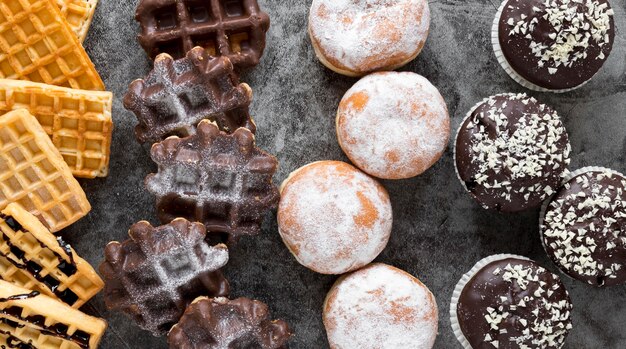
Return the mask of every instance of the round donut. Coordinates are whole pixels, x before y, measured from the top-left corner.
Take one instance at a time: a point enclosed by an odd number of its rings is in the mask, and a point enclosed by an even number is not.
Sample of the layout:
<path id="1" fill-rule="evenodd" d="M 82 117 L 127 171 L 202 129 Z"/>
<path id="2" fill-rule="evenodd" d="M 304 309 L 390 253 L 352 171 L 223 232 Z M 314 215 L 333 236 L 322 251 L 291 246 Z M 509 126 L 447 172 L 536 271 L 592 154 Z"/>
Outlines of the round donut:
<path id="1" fill-rule="evenodd" d="M 324 65 L 338 73 L 349 76 L 361 76 L 374 71 L 391 70 L 401 67 L 416 58 L 423 48 L 428 35 L 430 23 L 430 12 L 427 0 L 313 0 L 309 16 L 309 34 L 317 56 Z"/>
<path id="2" fill-rule="evenodd" d="M 331 349 L 379 349 L 414 348 L 427 349 L 433 347 L 438 332 L 438 310 L 434 295 L 417 278 L 399 269 L 388 265 L 375 263 L 339 279 L 331 289 L 326 298 L 323 309 L 323 320 Z"/>
<path id="3" fill-rule="evenodd" d="M 278 218 L 279 232 L 285 244 L 299 262 L 310 269 L 323 274 L 342 274 L 365 266 L 377 257 L 387 245 L 392 227 L 392 209 L 388 194 L 384 187 L 370 177 L 348 164 L 336 161 L 322 161 L 307 165 L 295 171 L 286 179 L 281 188 L 281 199 L 278 210 Z"/>
<path id="4" fill-rule="evenodd" d="M 446 103 L 437 89 L 425 78 L 412 72 L 383 72 L 369 75 L 361 79 L 345 94 L 338 108 L 336 123 L 338 141 L 345 153 L 356 166 L 372 176 L 387 179 L 404 179 L 420 175 L 439 160 L 447 147 L 450 136 L 450 120 Z"/>

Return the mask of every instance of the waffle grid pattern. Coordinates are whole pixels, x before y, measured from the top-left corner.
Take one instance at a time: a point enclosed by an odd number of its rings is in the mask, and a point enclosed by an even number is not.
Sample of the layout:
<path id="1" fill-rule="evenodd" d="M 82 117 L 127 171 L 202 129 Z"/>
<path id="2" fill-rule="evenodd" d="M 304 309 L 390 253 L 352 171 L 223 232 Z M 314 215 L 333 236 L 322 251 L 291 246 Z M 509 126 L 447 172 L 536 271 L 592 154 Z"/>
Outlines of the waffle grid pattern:
<path id="1" fill-rule="evenodd" d="M 104 85 L 93 64 L 82 47 L 78 39 L 62 16 L 54 0 L 0 0 L 0 78 L 20 79 L 79 89 L 94 90 L 104 90 Z"/>
<path id="2" fill-rule="evenodd" d="M 88 178 L 103 177 L 107 176 L 110 156 L 110 148 L 113 126 L 111 114 L 112 102 L 112 94 L 108 92 L 103 92 L 76 90 L 30 82 L 0 79 L 0 113 L 22 108 L 26 109 L 37 119 L 51 139 L 76 177 Z"/>
<path id="3" fill-rule="evenodd" d="M 98 0 L 56 0 L 58 7 L 66 20 L 81 42 L 85 39 L 93 17 Z"/>
<path id="4" fill-rule="evenodd" d="M 56 232 L 73 223 L 88 213 L 91 208 L 84 192 L 77 181 L 73 177 L 69 169 L 35 118 L 23 109 L 5 114 L 0 119 L 0 209 L 4 209 L 11 202 L 17 203 L 40 219 L 51 232 Z"/>

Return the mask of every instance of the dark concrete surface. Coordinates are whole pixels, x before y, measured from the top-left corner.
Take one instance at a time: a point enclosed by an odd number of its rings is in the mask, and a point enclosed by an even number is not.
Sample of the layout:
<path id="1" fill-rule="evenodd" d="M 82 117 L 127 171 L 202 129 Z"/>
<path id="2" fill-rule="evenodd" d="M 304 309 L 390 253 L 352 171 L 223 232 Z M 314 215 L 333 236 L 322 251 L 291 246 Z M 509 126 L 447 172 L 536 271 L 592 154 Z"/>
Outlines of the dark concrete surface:
<path id="1" fill-rule="evenodd" d="M 447 102 L 455 131 L 468 109 L 484 97 L 501 92 L 527 92 L 559 110 L 569 131 L 574 151 L 572 168 L 598 164 L 626 172 L 626 17 L 624 0 L 612 0 L 618 29 L 614 50 L 605 67 L 588 85 L 574 92 L 559 95 L 530 92 L 513 82 L 499 66 L 492 52 L 489 35 L 498 0 L 435 0 L 430 2 L 432 14 L 431 34 L 422 55 L 404 69 L 422 74 L 437 85 Z M 440 332 L 436 348 L 459 348 L 448 321 L 449 300 L 456 281 L 480 258 L 496 253 L 515 253 L 533 258 L 554 271 L 540 245 L 537 225 L 538 211 L 514 215 L 505 215 L 484 211 L 465 193 L 454 174 L 452 154 L 450 149 L 441 161 L 421 177 L 402 181 L 383 181 L 393 201 L 395 223 L 391 241 L 378 260 L 404 269 L 420 278 L 435 294 L 440 308 Z M 254 90 L 253 115 L 258 125 L 258 145 L 278 156 L 282 166 L 275 179 L 280 182 L 293 170 L 309 162 L 324 159 L 346 160 L 337 143 L 334 131 L 334 116 L 340 97 L 357 80 L 335 74 L 320 65 L 314 55 L 306 30 L 309 0 L 260 0 L 272 20 L 267 49 L 260 65 L 242 77 Z M 115 93 L 114 114 L 115 127 L 110 174 L 107 179 L 81 180 L 94 209 L 86 218 L 62 232 L 81 255 L 94 265 L 101 263 L 104 247 L 109 241 L 125 239 L 130 225 L 144 219 L 156 224 L 154 199 L 143 187 L 143 178 L 155 169 L 146 148 L 136 143 L 133 138 L 134 116 L 123 109 L 122 99 L 129 83 L 149 72 L 149 61 L 135 39 L 139 27 L 132 17 L 138 0 L 100 0 L 92 27 L 85 44 L 108 89 Z M 274 316 L 288 321 L 296 332 L 291 348 L 328 348 L 321 319 L 321 306 L 327 291 L 336 278 L 317 274 L 299 265 L 283 245 L 278 235 L 274 214 L 269 214 L 261 236 L 247 239 L 231 251 L 231 261 L 226 269 L 235 296 L 255 297 L 268 303 Z M 597 290 L 565 278 L 575 306 L 574 328 L 567 342 L 566 348 L 626 348 L 625 312 L 626 286 Z M 105 349 L 166 348 L 166 342 L 139 329 L 122 314 L 107 311 L 100 295 L 83 308 L 88 313 L 106 318 L 110 325 L 100 347 Z"/>

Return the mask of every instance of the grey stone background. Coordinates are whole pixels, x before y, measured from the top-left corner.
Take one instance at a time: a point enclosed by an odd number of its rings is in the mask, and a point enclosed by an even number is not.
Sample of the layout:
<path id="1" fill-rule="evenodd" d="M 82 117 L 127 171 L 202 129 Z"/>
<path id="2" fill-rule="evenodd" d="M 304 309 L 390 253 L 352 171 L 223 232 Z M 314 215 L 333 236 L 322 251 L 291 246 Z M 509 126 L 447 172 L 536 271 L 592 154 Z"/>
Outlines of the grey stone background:
<path id="1" fill-rule="evenodd" d="M 612 0 L 618 29 L 614 50 L 605 67 L 588 85 L 574 92 L 558 95 L 529 92 L 512 81 L 498 65 L 491 48 L 489 32 L 499 0 L 431 0 L 430 4 L 432 15 L 431 33 L 423 53 L 404 69 L 422 74 L 437 86 L 447 101 L 454 130 L 468 109 L 484 97 L 501 92 L 527 92 L 560 111 L 569 132 L 574 150 L 572 169 L 595 164 L 626 172 L 626 17 L 624 0 Z M 465 193 L 454 174 L 452 154 L 450 149 L 440 162 L 422 176 L 407 181 L 383 181 L 392 198 L 395 222 L 391 241 L 378 260 L 404 269 L 420 278 L 436 295 L 440 312 L 440 332 L 436 348 L 458 348 L 448 320 L 449 300 L 456 281 L 480 258 L 496 253 L 513 253 L 529 256 L 555 271 L 543 251 L 538 238 L 538 211 L 506 216 L 484 211 Z M 309 162 L 324 159 L 346 160 L 337 143 L 334 132 L 334 113 L 343 94 L 357 80 L 334 74 L 317 62 L 306 31 L 309 0 L 260 0 L 261 4 L 272 20 L 267 49 L 260 65 L 242 76 L 242 80 L 250 84 L 255 94 L 252 111 L 258 125 L 258 145 L 279 157 L 281 166 L 275 181 L 280 182 L 293 170 Z M 144 219 L 156 224 L 154 198 L 143 188 L 143 177 L 155 170 L 146 146 L 142 147 L 133 138 L 134 116 L 123 108 L 121 101 L 129 83 L 148 72 L 150 64 L 135 38 L 139 28 L 133 17 L 137 0 L 100 0 L 86 46 L 108 89 L 115 93 L 114 116 L 115 126 L 110 175 L 104 179 L 81 181 L 93 206 L 93 212 L 63 233 L 81 255 L 94 265 L 101 263 L 104 247 L 109 241 L 127 239 L 127 229 L 134 223 Z M 296 332 L 291 348 L 328 348 L 320 315 L 323 299 L 336 277 L 316 274 L 299 265 L 280 241 L 273 213 L 267 216 L 262 235 L 247 239 L 231 251 L 231 261 L 226 269 L 235 296 L 253 297 L 268 303 L 274 316 L 288 321 Z M 625 312 L 626 288 L 595 289 L 565 278 L 575 306 L 574 328 L 567 342 L 566 348 L 626 348 Z M 88 313 L 106 318 L 110 325 L 100 348 L 167 348 L 166 341 L 141 330 L 122 314 L 107 311 L 101 294 L 83 308 Z"/>

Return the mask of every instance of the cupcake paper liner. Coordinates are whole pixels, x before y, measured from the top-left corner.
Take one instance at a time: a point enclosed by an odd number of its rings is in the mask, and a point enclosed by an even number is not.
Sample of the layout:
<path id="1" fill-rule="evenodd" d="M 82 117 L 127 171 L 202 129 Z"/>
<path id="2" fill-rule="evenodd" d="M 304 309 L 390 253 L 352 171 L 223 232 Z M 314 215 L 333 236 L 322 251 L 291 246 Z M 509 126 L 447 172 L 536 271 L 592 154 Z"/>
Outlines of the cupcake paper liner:
<path id="1" fill-rule="evenodd" d="M 485 258 L 476 263 L 472 269 L 461 277 L 454 290 L 450 305 L 450 320 L 453 331 L 457 339 L 464 349 L 473 349 L 460 328 L 457 311 L 458 302 L 461 294 L 466 285 L 474 276 L 478 272 L 487 265 L 493 262 L 502 260 L 504 259 L 513 258 L 531 261 L 529 258 L 512 254 L 497 254 Z"/>

